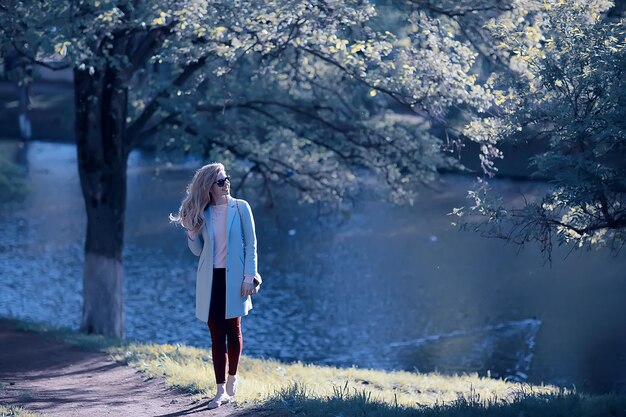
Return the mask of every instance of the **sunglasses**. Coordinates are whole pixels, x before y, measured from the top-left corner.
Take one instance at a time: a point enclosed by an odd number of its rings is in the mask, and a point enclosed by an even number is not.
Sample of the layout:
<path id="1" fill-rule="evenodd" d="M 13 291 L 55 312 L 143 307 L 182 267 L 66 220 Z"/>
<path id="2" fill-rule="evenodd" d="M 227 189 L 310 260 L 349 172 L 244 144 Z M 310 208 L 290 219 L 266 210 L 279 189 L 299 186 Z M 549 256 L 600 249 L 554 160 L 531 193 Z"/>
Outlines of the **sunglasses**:
<path id="1" fill-rule="evenodd" d="M 230 185 L 230 178 L 231 177 L 227 176 L 225 178 L 215 181 L 215 182 L 219 187 L 223 188 L 227 180 Z"/>

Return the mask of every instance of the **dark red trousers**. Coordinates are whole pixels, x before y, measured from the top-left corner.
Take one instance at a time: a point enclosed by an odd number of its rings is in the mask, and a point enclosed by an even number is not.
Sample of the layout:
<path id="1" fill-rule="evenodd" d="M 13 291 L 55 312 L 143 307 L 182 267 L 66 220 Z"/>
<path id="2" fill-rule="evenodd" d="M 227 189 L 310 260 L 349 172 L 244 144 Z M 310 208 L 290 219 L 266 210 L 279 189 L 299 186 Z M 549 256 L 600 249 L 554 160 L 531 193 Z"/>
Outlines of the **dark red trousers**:
<path id="1" fill-rule="evenodd" d="M 225 268 L 214 268 L 209 316 L 207 324 L 211 335 L 213 363 L 215 374 L 216 384 L 226 383 L 226 366 L 228 362 L 228 373 L 231 375 L 236 375 L 239 361 L 243 346 L 243 342 L 241 326 L 241 317 L 225 319 L 226 285 L 226 272 Z"/>

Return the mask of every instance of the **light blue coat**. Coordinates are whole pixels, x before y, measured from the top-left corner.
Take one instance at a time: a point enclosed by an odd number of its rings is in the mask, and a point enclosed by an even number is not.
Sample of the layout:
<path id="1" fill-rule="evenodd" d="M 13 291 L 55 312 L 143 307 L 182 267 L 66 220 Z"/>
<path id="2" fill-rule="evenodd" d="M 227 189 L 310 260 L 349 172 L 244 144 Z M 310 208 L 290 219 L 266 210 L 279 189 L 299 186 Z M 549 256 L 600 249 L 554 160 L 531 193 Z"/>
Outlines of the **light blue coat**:
<path id="1" fill-rule="evenodd" d="M 255 275 L 257 271 L 257 258 L 255 226 L 251 209 L 248 203 L 244 200 L 228 196 L 228 205 L 226 222 L 227 228 L 226 295 L 226 307 L 225 318 L 232 318 L 247 315 L 252 308 L 251 296 L 241 296 L 241 290 L 244 274 Z M 213 259 L 214 245 L 213 226 L 211 220 L 211 205 L 204 212 L 205 221 L 200 233 L 192 241 L 187 235 L 187 244 L 193 254 L 200 257 L 197 268 L 196 285 L 196 318 L 206 323 L 208 318 L 211 296 L 213 272 Z M 246 253 L 246 260 L 244 256 L 241 231 L 242 225 L 236 204 L 238 200 L 243 219 Z"/>

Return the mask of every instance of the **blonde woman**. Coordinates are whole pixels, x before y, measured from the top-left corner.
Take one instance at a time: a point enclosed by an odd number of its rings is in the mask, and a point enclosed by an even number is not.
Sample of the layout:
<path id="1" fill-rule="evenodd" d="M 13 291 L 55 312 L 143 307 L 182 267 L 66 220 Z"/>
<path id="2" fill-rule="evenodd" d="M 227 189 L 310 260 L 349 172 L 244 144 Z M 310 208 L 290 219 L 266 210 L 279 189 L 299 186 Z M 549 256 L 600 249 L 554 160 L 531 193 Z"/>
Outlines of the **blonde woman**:
<path id="1" fill-rule="evenodd" d="M 257 270 L 257 258 L 255 225 L 251 209 L 247 201 L 230 197 L 230 180 L 222 163 L 212 163 L 197 170 L 187 190 L 177 215 L 170 215 L 170 220 L 181 225 L 186 229 L 188 246 L 193 254 L 200 257 L 197 270 L 196 285 L 196 317 L 207 324 L 211 335 L 213 362 L 217 387 L 217 394 L 208 404 L 208 408 L 216 408 L 228 402 L 235 396 L 237 389 L 237 368 L 243 345 L 241 317 L 247 315 L 252 306 L 250 296 L 256 293 L 260 279 Z M 228 363 L 228 379 L 226 379 L 226 367 Z"/>

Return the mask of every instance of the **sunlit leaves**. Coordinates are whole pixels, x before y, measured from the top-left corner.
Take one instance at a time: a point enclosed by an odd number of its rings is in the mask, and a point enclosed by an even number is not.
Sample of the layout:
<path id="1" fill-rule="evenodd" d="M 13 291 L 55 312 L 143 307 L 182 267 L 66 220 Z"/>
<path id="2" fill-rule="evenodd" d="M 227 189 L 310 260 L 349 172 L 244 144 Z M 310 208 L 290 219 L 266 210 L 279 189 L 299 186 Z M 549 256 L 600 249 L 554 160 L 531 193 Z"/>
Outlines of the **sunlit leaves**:
<path id="1" fill-rule="evenodd" d="M 167 15 L 168 17 L 167 13 L 160 11 L 158 17 L 156 17 L 152 20 L 151 25 L 164 25 L 166 21 Z"/>
<path id="2" fill-rule="evenodd" d="M 67 53 L 67 47 L 71 45 L 71 42 L 65 41 L 60 43 L 59 43 L 54 46 L 54 51 L 62 57 L 65 57 Z"/>
<path id="3" fill-rule="evenodd" d="M 487 25 L 499 42 L 498 47 L 511 53 L 512 68 L 520 75 L 515 81 L 501 76 L 493 77 L 488 83 L 496 88 L 497 124 L 492 118 L 474 119 L 466 128 L 466 134 L 483 145 L 483 167 L 488 172 L 494 172 L 490 161 L 500 156 L 492 150 L 503 140 L 513 137 L 523 127 L 527 135 L 540 142 L 545 150 L 532 158 L 532 166 L 537 176 L 549 179 L 554 189 L 539 201 L 526 201 L 525 205 L 503 211 L 486 199 L 476 200 L 477 192 L 470 195 L 476 202 L 474 207 L 491 220 L 484 228 L 496 235 L 504 235 L 519 243 L 539 241 L 548 256 L 553 236 L 561 243 L 572 243 L 578 247 L 605 246 L 618 250 L 626 241 L 626 128 L 624 124 L 626 117 L 626 41 L 624 37 L 624 21 L 601 20 L 600 15 L 611 6 L 611 2 L 586 0 L 562 0 L 558 2 L 538 2 L 528 9 L 524 19 L 520 20 L 518 10 L 494 19 Z M 507 217 L 509 230 L 505 232 L 501 220 Z M 481 196 L 488 195 L 483 186 Z M 504 88 L 514 91 L 505 95 Z M 506 216 L 492 216 L 507 212 Z"/>
<path id="4" fill-rule="evenodd" d="M 302 200 L 341 200 L 361 185 L 361 171 L 373 175 L 389 187 L 383 196 L 399 203 L 413 201 L 418 186 L 436 178 L 438 168 L 454 166 L 454 160 L 441 152 L 442 141 L 427 130 L 433 120 L 444 121 L 450 107 L 463 107 L 484 113 L 494 102 L 509 96 L 477 83 L 476 50 L 459 35 L 460 28 L 449 22 L 418 12 L 398 13 L 397 23 L 382 25 L 375 4 L 361 1 L 292 2 L 278 0 L 211 2 L 197 0 L 136 2 L 128 0 L 84 0 L 78 9 L 70 1 L 58 1 L 53 11 L 51 1 L 24 2 L 13 31 L 23 24 L 29 37 L 26 41 L 47 57 L 55 53 L 78 70 L 100 78 L 108 69 L 120 88 L 129 88 L 127 123 L 131 132 L 140 125 L 139 137 L 169 152 L 198 152 L 249 161 L 265 179 L 281 179 L 301 190 Z M 496 154 L 491 142 L 485 144 L 487 153 Z M 401 108 L 399 115 L 390 108 Z"/>

